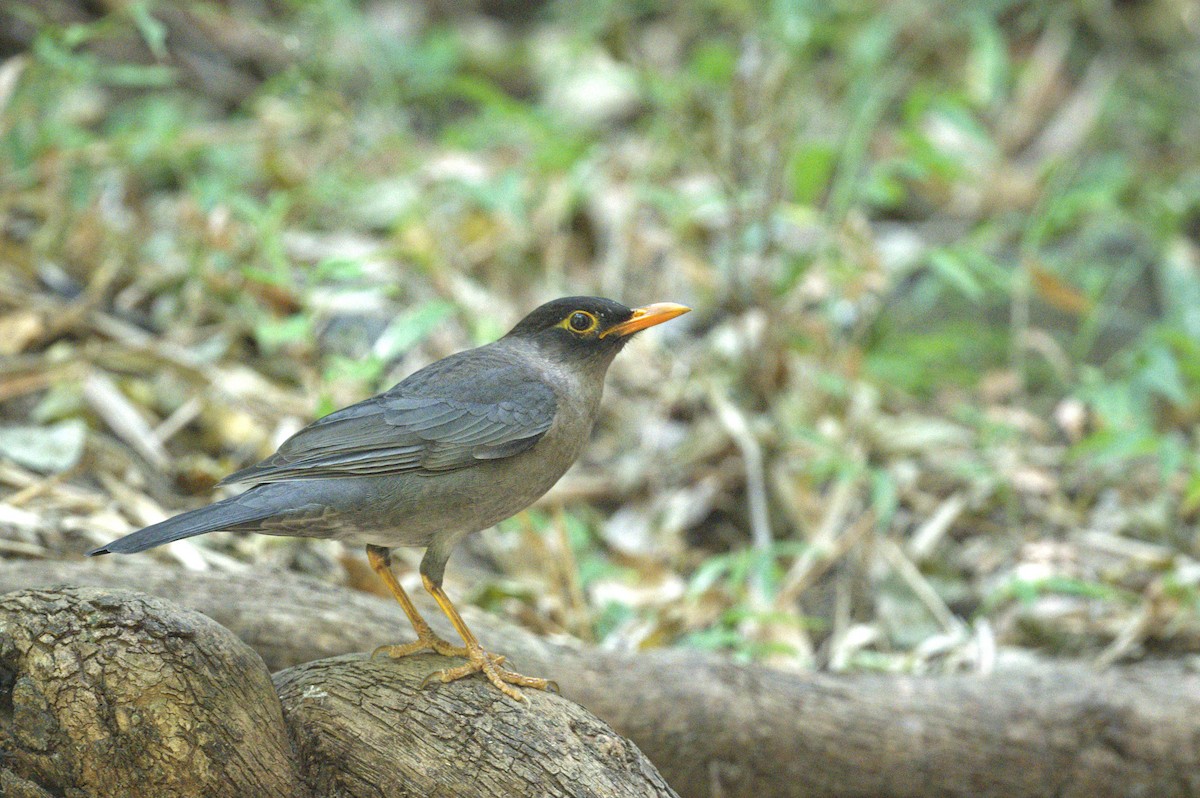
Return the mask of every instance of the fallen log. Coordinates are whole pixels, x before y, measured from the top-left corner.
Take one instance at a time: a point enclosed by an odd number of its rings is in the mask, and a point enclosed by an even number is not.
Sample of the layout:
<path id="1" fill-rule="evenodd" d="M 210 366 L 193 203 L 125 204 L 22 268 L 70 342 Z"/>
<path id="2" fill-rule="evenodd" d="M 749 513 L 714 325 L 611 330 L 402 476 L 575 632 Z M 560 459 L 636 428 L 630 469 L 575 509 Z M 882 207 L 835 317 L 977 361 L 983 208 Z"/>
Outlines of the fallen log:
<path id="1" fill-rule="evenodd" d="M 563 691 L 636 743 L 680 795 L 719 798 L 796 798 L 811 796 L 1121 796 L 1140 794 L 1168 797 L 1200 795 L 1200 675 L 1179 665 L 1147 665 L 1099 671 L 1073 664 L 994 674 L 939 676 L 794 674 L 732 664 L 716 656 L 678 650 L 623 654 L 546 641 L 480 612 L 472 612 L 467 619 L 488 648 L 508 655 L 516 670 L 557 680 Z M 412 638 L 401 610 L 390 601 L 285 573 L 224 574 L 179 572 L 146 560 L 105 563 L 0 563 L 0 591 L 26 586 L 68 583 L 128 586 L 165 596 L 217 619 L 258 651 L 273 669 Z"/>
<path id="2" fill-rule="evenodd" d="M 203 615 L 139 592 L 91 587 L 18 590 L 0 596 L 0 782 L 6 796 L 86 795 L 90 797 L 257 798 L 452 796 L 459 798 L 670 798 L 675 795 L 637 748 L 576 704 L 555 695 L 530 691 L 529 704 L 517 704 L 480 680 L 465 680 L 422 690 L 424 677 L 447 664 L 438 656 L 416 656 L 397 661 L 353 655 L 308 663 L 276 673 L 274 684 L 261 658 L 228 630 Z"/>
<path id="3" fill-rule="evenodd" d="M 2 794 L 117 796 L 139 795 L 208 798 L 267 796 L 290 798 L 307 795 L 283 721 L 282 710 L 265 666 L 252 649 L 210 618 L 146 594 L 88 587 L 16 591 L 0 596 L 0 779 L 8 782 Z"/>

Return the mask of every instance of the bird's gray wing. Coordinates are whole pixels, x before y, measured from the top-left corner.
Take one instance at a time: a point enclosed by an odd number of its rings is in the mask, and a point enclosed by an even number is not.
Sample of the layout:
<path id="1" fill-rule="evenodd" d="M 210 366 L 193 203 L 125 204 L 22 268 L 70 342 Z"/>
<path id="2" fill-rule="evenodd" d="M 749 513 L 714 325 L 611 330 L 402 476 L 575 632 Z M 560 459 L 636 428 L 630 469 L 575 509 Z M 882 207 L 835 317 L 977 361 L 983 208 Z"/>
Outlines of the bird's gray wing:
<path id="1" fill-rule="evenodd" d="M 477 349 L 470 368 L 462 368 L 457 358 L 441 361 L 415 374 L 386 393 L 328 415 L 291 436 L 269 459 L 229 476 L 221 484 L 240 482 L 260 483 L 302 479 L 319 479 L 417 472 L 431 474 L 466 468 L 483 461 L 513 456 L 532 447 L 552 425 L 557 403 L 554 391 L 519 363 L 480 357 Z"/>

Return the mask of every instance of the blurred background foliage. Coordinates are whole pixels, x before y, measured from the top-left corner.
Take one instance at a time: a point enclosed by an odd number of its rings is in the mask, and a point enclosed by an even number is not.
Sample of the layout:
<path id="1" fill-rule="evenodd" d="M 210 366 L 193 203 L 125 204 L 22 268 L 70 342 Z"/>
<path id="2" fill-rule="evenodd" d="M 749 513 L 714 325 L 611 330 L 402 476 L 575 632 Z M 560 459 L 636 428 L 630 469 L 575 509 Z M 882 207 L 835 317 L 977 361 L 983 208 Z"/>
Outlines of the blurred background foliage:
<path id="1" fill-rule="evenodd" d="M 1040 656 L 1119 658 L 1200 654 L 1200 32 L 1200 8 L 1188 0 L 950 0 L 459 3 L 331 0 L 5 0 L 0 18 L 0 557 L 66 557 L 206 499 L 220 476 L 259 458 L 308 420 L 383 389 L 430 360 L 495 338 L 542 300 L 590 292 L 629 302 L 684 301 L 696 312 L 641 339 L 614 367 L 603 415 L 585 458 L 539 506 L 466 544 L 450 564 L 451 592 L 512 615 L 531 628 L 620 647 L 705 646 L 789 668 L 987 669 Z M 361 553 L 326 542 L 210 535 L 149 555 L 195 568 L 287 567 L 373 590 Z M 412 584 L 416 552 L 400 564 Z"/>

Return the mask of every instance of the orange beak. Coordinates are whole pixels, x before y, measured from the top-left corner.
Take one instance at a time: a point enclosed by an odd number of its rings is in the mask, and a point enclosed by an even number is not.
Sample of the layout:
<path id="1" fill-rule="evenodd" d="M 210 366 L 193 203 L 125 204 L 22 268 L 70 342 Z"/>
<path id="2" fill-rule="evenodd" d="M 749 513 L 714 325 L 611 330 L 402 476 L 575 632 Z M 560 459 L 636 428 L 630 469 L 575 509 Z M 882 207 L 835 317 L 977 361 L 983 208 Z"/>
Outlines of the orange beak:
<path id="1" fill-rule="evenodd" d="M 615 325 L 602 332 L 599 337 L 603 338 L 611 334 L 615 334 L 622 337 L 662 323 L 688 312 L 692 309 L 676 303 L 664 302 L 649 305 L 635 309 L 630 319 Z"/>

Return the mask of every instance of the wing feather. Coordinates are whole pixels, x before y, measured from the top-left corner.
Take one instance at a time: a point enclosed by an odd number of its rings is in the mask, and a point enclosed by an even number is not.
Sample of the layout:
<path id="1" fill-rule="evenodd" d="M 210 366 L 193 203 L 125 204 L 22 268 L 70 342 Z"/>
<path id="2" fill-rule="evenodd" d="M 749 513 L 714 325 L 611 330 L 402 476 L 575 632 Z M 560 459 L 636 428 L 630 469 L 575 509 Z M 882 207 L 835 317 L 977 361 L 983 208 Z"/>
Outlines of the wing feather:
<path id="1" fill-rule="evenodd" d="M 552 425 L 557 405 L 555 393 L 526 363 L 505 353 L 488 352 L 486 347 L 440 361 L 413 375 L 385 393 L 330 414 L 291 436 L 273 456 L 227 477 L 222 483 L 247 482 L 257 483 L 404 473 L 437 473 L 470 467 L 482 461 L 511 457 L 533 447 Z M 463 368 L 463 355 L 474 354 L 472 368 Z"/>

